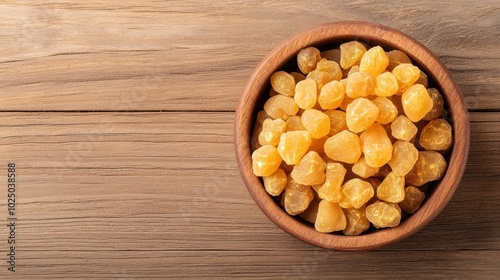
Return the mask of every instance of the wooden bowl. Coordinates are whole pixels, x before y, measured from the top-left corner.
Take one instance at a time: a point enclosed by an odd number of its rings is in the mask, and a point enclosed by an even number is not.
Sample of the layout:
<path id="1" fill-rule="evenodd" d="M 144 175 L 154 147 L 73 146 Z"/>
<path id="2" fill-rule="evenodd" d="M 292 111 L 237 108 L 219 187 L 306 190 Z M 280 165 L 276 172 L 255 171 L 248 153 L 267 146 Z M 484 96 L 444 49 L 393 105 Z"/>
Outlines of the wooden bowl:
<path id="1" fill-rule="evenodd" d="M 234 132 L 237 161 L 244 181 L 253 199 L 269 219 L 286 232 L 303 241 L 316 246 L 338 250 L 354 251 L 375 249 L 401 240 L 413 234 L 430 222 L 440 213 L 449 201 L 460 183 L 467 162 L 470 138 L 468 113 L 460 89 L 447 68 L 434 54 L 423 45 L 400 31 L 378 24 L 363 22 L 346 21 L 322 24 L 291 37 L 268 54 L 256 68 L 248 80 L 239 101 L 236 111 Z M 453 128 L 454 144 L 447 158 L 449 166 L 443 178 L 435 184 L 421 208 L 396 227 L 376 230 L 356 236 L 346 236 L 338 234 L 327 234 L 316 231 L 313 225 L 287 214 L 264 189 L 261 179 L 253 174 L 250 143 L 257 112 L 262 109 L 263 102 L 268 98 L 269 80 L 272 73 L 286 66 L 286 63 L 294 59 L 299 50 L 309 46 L 320 47 L 348 41 L 356 40 L 373 45 L 379 45 L 387 49 L 398 49 L 409 55 L 413 62 L 425 72 L 442 94 L 448 107 L 449 118 Z"/>

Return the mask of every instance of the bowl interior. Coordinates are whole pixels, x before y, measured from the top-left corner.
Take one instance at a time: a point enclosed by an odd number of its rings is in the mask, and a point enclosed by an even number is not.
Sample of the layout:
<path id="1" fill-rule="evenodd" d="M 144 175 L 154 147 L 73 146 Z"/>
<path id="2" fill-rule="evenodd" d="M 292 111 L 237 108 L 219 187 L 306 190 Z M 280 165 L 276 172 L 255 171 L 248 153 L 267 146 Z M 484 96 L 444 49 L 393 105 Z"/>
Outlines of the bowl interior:
<path id="1" fill-rule="evenodd" d="M 460 90 L 449 72 L 440 60 L 425 47 L 410 37 L 394 29 L 377 24 L 362 22 L 337 22 L 318 26 L 293 36 L 275 49 L 259 64 L 249 79 L 241 97 L 236 113 L 235 126 L 235 142 L 238 162 L 242 176 L 250 193 L 263 212 L 277 225 L 290 234 L 308 243 L 321 247 L 340 250 L 363 250 L 377 248 L 400 240 L 418 231 L 438 215 L 452 196 L 461 179 L 467 159 L 469 143 L 469 123 L 466 108 Z M 317 232 L 311 224 L 300 219 L 288 215 L 265 191 L 260 179 L 252 174 L 250 140 L 257 112 L 262 109 L 265 101 L 269 98 L 268 94 L 270 89 L 269 77 L 277 70 L 291 71 L 297 69 L 295 57 L 300 49 L 313 45 L 322 51 L 337 47 L 342 43 L 355 40 L 371 45 L 381 45 L 386 51 L 397 49 L 406 53 L 418 67 L 428 75 L 429 87 L 435 87 L 441 92 L 446 103 L 447 119 L 453 127 L 454 142 L 452 149 L 446 156 L 448 170 L 441 180 L 431 184 L 426 199 L 418 211 L 404 220 L 397 227 L 370 231 L 357 236 L 345 236 L 337 234 L 328 234 Z"/>

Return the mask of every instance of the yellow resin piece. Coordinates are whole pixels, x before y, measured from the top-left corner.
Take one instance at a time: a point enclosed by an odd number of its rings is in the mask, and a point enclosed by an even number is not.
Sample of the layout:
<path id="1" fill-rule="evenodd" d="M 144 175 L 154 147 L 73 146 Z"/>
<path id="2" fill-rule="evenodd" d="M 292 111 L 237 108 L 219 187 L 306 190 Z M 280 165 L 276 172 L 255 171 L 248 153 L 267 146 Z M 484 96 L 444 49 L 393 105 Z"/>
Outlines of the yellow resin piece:
<path id="1" fill-rule="evenodd" d="M 306 76 L 301 73 L 297 72 L 290 72 L 290 76 L 291 74 L 294 78 L 295 82 L 295 84 L 303 80 L 305 80 Z"/>
<path id="2" fill-rule="evenodd" d="M 319 206 L 319 204 L 321 200 L 317 197 L 315 196 L 314 198 L 309 204 L 306 210 L 299 214 L 300 217 L 306 221 L 310 222 L 310 223 L 314 224 L 316 220 Z"/>
<path id="3" fill-rule="evenodd" d="M 319 61 L 315 70 L 327 72 L 330 75 L 333 80 L 340 80 L 342 77 L 342 71 L 338 63 L 334 61 L 328 60 L 324 58 Z"/>
<path id="4" fill-rule="evenodd" d="M 302 109 L 308 109 L 313 108 L 316 103 L 317 99 L 317 89 L 316 82 L 311 79 L 305 79 L 305 80 L 298 82 L 295 89 L 295 94 L 294 99 L 298 106 Z"/>
<path id="5" fill-rule="evenodd" d="M 362 178 L 367 178 L 372 176 L 379 172 L 379 168 L 377 167 L 372 167 L 367 164 L 365 159 L 362 155 L 359 160 L 352 166 L 352 172 Z"/>
<path id="6" fill-rule="evenodd" d="M 416 212 L 420 207 L 422 203 L 425 198 L 425 193 L 423 192 L 418 188 L 411 186 L 409 186 L 405 188 L 405 199 L 401 202 L 399 204 L 400 208 L 406 212 L 410 214 L 412 214 Z"/>
<path id="7" fill-rule="evenodd" d="M 398 50 L 394 50 L 389 52 L 388 51 L 387 55 L 389 59 L 389 63 L 387 67 L 387 71 L 392 71 L 395 67 L 401 64 L 410 64 L 412 63 L 410 59 L 404 52 Z"/>
<path id="8" fill-rule="evenodd" d="M 367 202 L 374 196 L 374 189 L 370 183 L 357 178 L 349 180 L 342 187 L 343 198 L 347 200 L 349 205 L 357 209 L 363 206 Z M 349 208 L 351 207 L 346 207 Z"/>
<path id="9" fill-rule="evenodd" d="M 397 80 L 399 89 L 398 88 L 398 93 L 402 93 L 405 91 L 415 83 L 418 79 L 420 75 L 420 70 L 418 67 L 411 64 L 404 63 L 397 66 L 393 69 L 391 73 L 394 75 Z"/>
<path id="10" fill-rule="evenodd" d="M 302 73 L 307 74 L 315 69 L 317 64 L 320 60 L 321 59 L 320 55 L 320 51 L 317 48 L 313 47 L 309 47 L 301 50 L 297 55 L 297 62 L 298 66 Z"/>
<path id="11" fill-rule="evenodd" d="M 412 122 L 418 122 L 432 109 L 433 105 L 433 100 L 429 95 L 426 88 L 422 85 L 418 84 L 412 86 L 405 91 L 402 96 L 402 103 L 405 114 Z"/>
<path id="12" fill-rule="evenodd" d="M 289 96 L 293 96 L 295 91 L 295 80 L 293 76 L 284 71 L 278 71 L 274 73 L 271 76 L 270 80 L 272 88 L 277 92 L 284 95 Z"/>
<path id="13" fill-rule="evenodd" d="M 323 112 L 329 117 L 330 121 L 330 132 L 327 134 L 330 136 L 334 135 L 344 130 L 348 129 L 346 121 L 346 113 L 340 110 L 330 110 Z"/>
<path id="14" fill-rule="evenodd" d="M 266 190 L 269 194 L 273 196 L 277 196 L 281 194 L 285 187 L 287 183 L 287 176 L 284 170 L 280 169 L 279 169 L 269 176 L 264 176 L 263 179 L 264 186 Z"/>
<path id="15" fill-rule="evenodd" d="M 417 134 L 418 130 L 418 129 L 412 121 L 411 121 L 406 117 L 401 115 L 396 118 L 391 124 L 391 133 L 394 138 L 405 141 L 409 141 Z"/>
<path id="16" fill-rule="evenodd" d="M 418 159 L 418 151 L 412 143 L 405 141 L 401 141 L 399 140 L 393 144 L 393 155 L 391 159 L 388 163 L 396 176 L 405 176 L 413 167 Z"/>
<path id="17" fill-rule="evenodd" d="M 358 98 L 353 101 L 347 106 L 346 111 L 346 120 L 347 126 L 349 130 L 355 133 L 361 132 L 369 128 L 373 124 L 374 124 L 378 117 L 380 112 L 377 106 L 371 101 L 365 98 Z"/>
<path id="18" fill-rule="evenodd" d="M 373 93 L 375 88 L 375 78 L 369 74 L 364 72 L 354 72 L 348 76 L 347 80 L 346 89 L 346 95 L 351 98 L 365 97 Z"/>
<path id="19" fill-rule="evenodd" d="M 398 110 L 396 106 L 392 103 L 392 101 L 385 97 L 378 97 L 373 100 L 372 99 L 372 103 L 376 105 L 379 110 L 379 114 L 377 119 L 376 121 L 381 124 L 388 124 L 392 122 L 398 115 Z"/>
<path id="20" fill-rule="evenodd" d="M 417 161 L 411 171 L 406 175 L 405 179 L 407 184 L 418 187 L 423 185 L 428 182 L 438 180 L 443 176 L 447 168 L 447 163 L 443 156 L 439 152 L 431 151 L 419 151 L 419 156 Z"/>
<path id="21" fill-rule="evenodd" d="M 279 167 L 282 161 L 282 160 L 277 150 L 277 148 L 271 145 L 266 145 L 259 148 L 252 153 L 252 163 L 253 173 L 257 176 L 269 176 L 275 172 Z"/>
<path id="22" fill-rule="evenodd" d="M 306 109 L 302 114 L 302 123 L 306 129 L 310 134 L 312 138 L 319 139 L 325 136 L 327 136 L 330 131 L 330 120 L 328 116 L 324 113 L 318 110 L 314 109 Z"/>
<path id="23" fill-rule="evenodd" d="M 335 80 L 326 84 L 322 87 L 319 95 L 317 100 L 319 104 L 323 110 L 335 109 L 339 107 L 343 100 L 345 95 L 346 88 L 345 84 Z"/>
<path id="24" fill-rule="evenodd" d="M 333 203 L 325 200 L 322 200 L 319 204 L 317 216 L 315 223 L 315 229 L 320 232 L 328 233 L 330 232 L 339 231 L 345 229 L 347 224 L 346 218 L 342 209 L 337 203 Z"/>
<path id="25" fill-rule="evenodd" d="M 439 118 L 439 117 L 443 116 L 444 112 L 444 101 L 442 96 L 437 89 L 433 88 L 428 88 L 427 90 L 429 95 L 433 101 L 433 106 L 431 110 L 426 114 L 422 120 L 429 121 Z"/>
<path id="26" fill-rule="evenodd" d="M 317 91 L 319 92 L 325 84 L 326 84 L 334 80 L 333 76 L 331 76 L 328 72 L 324 71 L 316 70 L 314 70 L 308 74 L 306 78 L 306 80 L 314 80 L 317 86 Z"/>
<path id="27" fill-rule="evenodd" d="M 360 42 L 354 41 L 350 41 L 352 42 L 345 43 L 340 45 L 340 65 L 343 69 L 347 69 L 349 68 L 360 61 L 366 51 L 366 47 L 362 44 Z"/>
<path id="28" fill-rule="evenodd" d="M 358 235 L 367 230 L 370 226 L 370 222 L 367 218 L 365 212 L 367 207 L 363 206 L 358 209 L 353 208 L 343 209 L 346 219 L 347 223 L 346 227 L 343 231 L 344 234 L 349 236 Z"/>
<path id="29" fill-rule="evenodd" d="M 401 210 L 398 205 L 381 201 L 378 201 L 366 207 L 366 216 L 373 226 L 377 228 L 381 228 L 394 227 L 400 225 L 401 215 Z"/>
<path id="30" fill-rule="evenodd" d="M 306 130 L 302 123 L 301 116 L 290 116 L 286 121 L 286 130 L 284 131 L 288 132 L 291 131 Z"/>
<path id="31" fill-rule="evenodd" d="M 363 56 L 360 62 L 359 71 L 368 73 L 374 77 L 378 76 L 380 74 L 385 70 L 389 63 L 389 59 L 386 54 L 384 50 L 379 46 L 375 46 L 366 51 Z"/>
<path id="32" fill-rule="evenodd" d="M 338 203 L 342 198 L 342 189 L 341 189 L 344 178 L 347 171 L 342 164 L 338 163 L 327 163 L 325 183 L 319 188 L 318 193 L 320 198 L 328 201 Z"/>
<path id="33" fill-rule="evenodd" d="M 305 155 L 308 150 L 310 146 L 312 141 L 310 136 L 308 132 L 304 130 L 300 130 L 298 131 L 294 131 L 286 132 L 281 135 L 280 141 L 278 145 L 278 151 L 282 159 L 289 165 L 294 165 L 299 163 L 300 159 Z"/>
<path id="34" fill-rule="evenodd" d="M 338 48 L 329 50 L 326 51 L 322 51 L 320 54 L 322 58 L 325 58 L 331 61 L 336 61 L 334 62 L 340 63 L 340 49 Z"/>
<path id="35" fill-rule="evenodd" d="M 280 140 L 281 135 L 285 132 L 286 128 L 286 122 L 281 119 L 276 119 L 274 120 L 270 119 L 266 119 L 263 124 L 262 132 L 260 133 L 259 138 L 259 143 L 262 145 L 270 145 L 277 146 Z"/>
<path id="36" fill-rule="evenodd" d="M 291 176 L 295 182 L 299 184 L 308 185 L 317 185 L 325 183 L 325 174 L 326 164 L 316 151 L 311 151 L 307 153 L 293 169 Z"/>
<path id="37" fill-rule="evenodd" d="M 376 77 L 375 80 L 374 94 L 378 96 L 388 97 L 392 96 L 397 92 L 399 88 L 398 83 L 396 78 L 392 73 L 388 72 L 384 72 Z"/>
<path id="38" fill-rule="evenodd" d="M 440 151 L 444 151 L 448 150 L 451 146 L 453 141 L 452 127 L 446 120 L 442 119 L 435 119 L 437 120 L 430 121 L 427 125 L 423 127 L 419 139 L 419 143 L 424 149 L 429 150 Z"/>
<path id="39" fill-rule="evenodd" d="M 385 129 L 379 124 L 375 122 L 371 127 L 361 134 L 360 139 L 362 147 L 366 162 L 369 166 L 376 167 L 380 167 L 384 165 L 392 158 L 393 148 L 392 144 L 389 138 L 386 133 Z"/>
<path id="40" fill-rule="evenodd" d="M 314 198 L 314 193 L 310 186 L 303 185 L 295 183 L 292 178 L 288 178 L 288 182 L 285 188 L 283 197 L 282 199 L 282 203 L 287 213 L 293 216 L 301 213 L 305 211 L 308 207 L 310 203 Z"/>
<path id="41" fill-rule="evenodd" d="M 379 199 L 387 202 L 396 203 L 403 201 L 405 194 L 405 178 L 402 176 L 395 176 L 394 172 L 390 172 L 387 176 L 377 188 L 377 196 Z"/>
<path id="42" fill-rule="evenodd" d="M 421 84 L 425 87 L 427 88 L 428 86 L 428 78 L 426 74 L 422 71 L 420 71 L 420 75 L 418 79 L 415 83 L 416 84 Z"/>
<path id="43" fill-rule="evenodd" d="M 321 155 L 324 155 L 324 145 L 327 140 L 330 137 L 326 136 L 319 139 L 316 139 L 312 138 L 312 141 L 310 146 L 308 150 L 308 152 L 310 151 L 314 151 Z"/>
<path id="44" fill-rule="evenodd" d="M 345 130 L 332 136 L 325 142 L 324 149 L 327 156 L 332 160 L 337 161 L 354 164 L 358 160 L 361 155 L 361 144 L 358 136 L 350 131 Z"/>
<path id="45" fill-rule="evenodd" d="M 280 94 L 269 98 L 264 105 L 264 109 L 267 115 L 268 115 L 274 119 L 280 118 L 286 120 L 289 116 L 296 115 L 299 110 L 298 106 L 292 97 L 289 97 Z"/>

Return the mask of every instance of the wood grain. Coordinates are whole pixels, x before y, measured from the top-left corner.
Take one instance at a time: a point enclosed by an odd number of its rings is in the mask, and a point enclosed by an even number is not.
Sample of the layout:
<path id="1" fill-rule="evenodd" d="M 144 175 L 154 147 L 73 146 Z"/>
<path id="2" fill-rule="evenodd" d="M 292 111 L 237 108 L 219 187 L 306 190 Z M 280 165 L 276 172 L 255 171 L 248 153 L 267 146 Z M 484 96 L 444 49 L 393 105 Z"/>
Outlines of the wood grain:
<path id="1" fill-rule="evenodd" d="M 282 232 L 263 215 L 248 194 L 237 169 L 232 149 L 232 114 L 217 113 L 0 113 L 0 151 L 3 163 L 14 159 L 18 167 L 19 183 L 19 260 L 21 264 L 17 276 L 55 278 L 84 277 L 103 278 L 180 277 L 233 276 L 265 278 L 290 275 L 297 277 L 324 276 L 340 273 L 347 280 L 361 275 L 370 278 L 374 264 L 380 267 L 381 276 L 397 275 L 411 268 L 414 274 L 427 278 L 458 276 L 465 278 L 473 274 L 487 276 L 499 269 L 495 266 L 500 256 L 500 208 L 492 207 L 500 198 L 500 191 L 493 182 L 500 177 L 498 156 L 500 152 L 500 113 L 471 113 L 472 129 L 470 162 L 464 179 L 455 196 L 445 210 L 434 222 L 412 237 L 383 250 L 365 253 L 340 253 L 322 250 L 305 244 Z M 360 264 L 355 273 L 350 273 L 349 264 L 366 258 L 373 261 Z M 80 153 L 81 158 L 66 163 L 67 154 Z M 393 275 L 388 273 L 388 263 L 398 265 Z M 203 125 L 212 127 L 211 132 L 197 128 L 202 119 Z M 104 123 L 108 129 L 94 130 Z M 4 200 L 0 200 L 0 210 L 6 207 Z M 191 131 L 185 130 L 185 125 L 194 125 Z M 0 197 L 5 197 L 6 190 L 1 188 Z M 6 181 L 6 174 L 1 174 L 0 180 Z M 428 264 L 437 268 L 429 271 Z M 2 210 L 0 220 L 6 218 Z"/>
<path id="2" fill-rule="evenodd" d="M 415 3 L 366 0 L 344 1 L 156 1 L 22 1 L 8 0 L 0 2 L 0 165 L 14 160 L 19 166 L 19 184 L 18 273 L 8 273 L 5 260 L 7 228 L 3 224 L 6 217 L 6 188 L 0 188 L 0 279 L 135 279 L 184 278 L 309 279 L 313 278 L 357 279 L 361 278 L 496 279 L 500 271 L 500 213 L 498 181 L 500 177 L 500 54 L 495 51 L 500 33 L 500 4 L 495 0 L 477 2 L 444 0 L 437 4 L 428 0 Z M 250 197 L 237 170 L 233 147 L 232 125 L 236 103 L 250 73 L 267 52 L 293 34 L 317 24 L 336 20 L 365 20 L 392 26 L 416 38 L 440 57 L 450 69 L 463 91 L 471 119 L 471 152 L 465 175 L 453 199 L 438 218 L 416 235 L 382 250 L 363 253 L 341 253 L 319 249 L 300 242 L 279 229 L 264 216 Z M 0 173 L 0 180 L 6 181 L 6 169 Z"/>
<path id="3" fill-rule="evenodd" d="M 0 74 L 0 83 L 3 90 L 0 110 L 189 110 L 232 111 L 247 78 L 260 60 L 275 46 L 291 35 L 320 23 L 342 20 L 362 20 L 376 22 L 396 28 L 416 38 L 442 59 L 451 70 L 463 90 L 468 107 L 475 110 L 492 109 L 500 102 L 500 71 L 497 66 L 500 61 L 500 54 L 491 50 L 496 49 L 500 32 L 500 4 L 494 0 L 485 1 L 481 4 L 444 0 L 439 7 L 428 1 L 387 5 L 375 0 L 343 1 L 326 1 L 308 5 L 300 1 L 229 1 L 147 1 L 136 1 L 113 1 L 103 4 L 98 1 L 48 1 L 33 3 L 22 1 L 3 1 L 0 5 Z"/>

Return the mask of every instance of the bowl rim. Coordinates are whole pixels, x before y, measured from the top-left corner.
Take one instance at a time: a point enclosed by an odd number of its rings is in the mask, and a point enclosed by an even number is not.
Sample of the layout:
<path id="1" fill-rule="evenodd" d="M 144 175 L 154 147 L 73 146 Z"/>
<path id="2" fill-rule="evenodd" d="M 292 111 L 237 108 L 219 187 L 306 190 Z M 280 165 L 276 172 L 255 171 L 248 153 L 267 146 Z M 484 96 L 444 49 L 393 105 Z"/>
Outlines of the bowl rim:
<path id="1" fill-rule="evenodd" d="M 248 80 L 239 99 L 235 114 L 234 129 L 234 141 L 238 166 L 248 191 L 260 209 L 270 220 L 287 233 L 309 244 L 324 248 L 347 251 L 371 250 L 397 242 L 417 232 L 434 219 L 444 208 L 458 187 L 464 172 L 468 157 L 470 142 L 470 125 L 466 106 L 460 89 L 446 66 L 424 45 L 402 32 L 390 27 L 375 23 L 359 21 L 339 21 L 321 24 L 291 36 L 268 53 L 255 69 Z M 370 233 L 356 236 L 346 236 L 334 234 L 321 233 L 286 213 L 265 190 L 260 179 L 252 173 L 250 141 L 256 107 L 263 89 L 267 86 L 270 75 L 277 70 L 298 53 L 300 49 L 310 46 L 317 46 L 348 40 L 357 40 L 373 44 L 388 46 L 402 51 L 409 55 L 413 62 L 437 83 L 443 96 L 448 104 L 453 128 L 454 144 L 450 153 L 447 171 L 430 196 L 418 211 L 410 216 L 397 227 L 378 230 Z"/>

